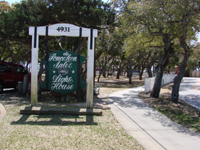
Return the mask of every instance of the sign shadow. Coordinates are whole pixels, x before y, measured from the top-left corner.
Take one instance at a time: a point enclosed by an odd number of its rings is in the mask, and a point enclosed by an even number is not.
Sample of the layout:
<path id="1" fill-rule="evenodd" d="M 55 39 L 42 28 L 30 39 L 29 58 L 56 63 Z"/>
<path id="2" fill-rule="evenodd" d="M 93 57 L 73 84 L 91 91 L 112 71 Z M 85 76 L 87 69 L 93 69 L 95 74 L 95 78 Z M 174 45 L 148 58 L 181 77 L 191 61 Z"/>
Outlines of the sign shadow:
<path id="1" fill-rule="evenodd" d="M 98 125 L 98 123 L 94 122 L 93 117 L 92 115 L 86 115 L 86 117 L 75 115 L 38 115 L 36 116 L 36 120 L 30 119 L 31 115 L 22 115 L 19 119 L 19 120 L 11 122 L 11 125 L 33 125 L 50 126 L 60 126 L 83 125 Z"/>

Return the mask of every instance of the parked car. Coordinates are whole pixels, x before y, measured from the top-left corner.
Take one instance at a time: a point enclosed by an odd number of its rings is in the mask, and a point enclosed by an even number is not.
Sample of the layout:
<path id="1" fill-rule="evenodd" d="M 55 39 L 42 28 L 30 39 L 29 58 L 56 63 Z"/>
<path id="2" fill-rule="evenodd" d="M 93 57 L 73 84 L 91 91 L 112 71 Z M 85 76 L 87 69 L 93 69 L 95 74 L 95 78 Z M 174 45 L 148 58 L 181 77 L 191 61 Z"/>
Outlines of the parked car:
<path id="1" fill-rule="evenodd" d="M 18 84 L 18 81 L 23 81 L 24 75 L 28 74 L 28 73 L 24 68 L 22 65 L 6 62 L 0 62 L 0 93 L 2 93 L 3 89 L 6 88 L 16 88 Z"/>

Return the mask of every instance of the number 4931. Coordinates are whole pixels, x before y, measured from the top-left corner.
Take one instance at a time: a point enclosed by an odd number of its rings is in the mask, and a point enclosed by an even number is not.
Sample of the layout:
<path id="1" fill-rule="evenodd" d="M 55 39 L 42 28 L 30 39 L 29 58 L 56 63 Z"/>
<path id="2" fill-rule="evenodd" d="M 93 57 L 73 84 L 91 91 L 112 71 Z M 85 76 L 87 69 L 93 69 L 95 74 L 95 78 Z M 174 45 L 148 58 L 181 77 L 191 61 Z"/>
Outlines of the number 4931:
<path id="1" fill-rule="evenodd" d="M 59 27 L 55 30 L 58 30 L 58 32 L 70 32 L 70 28 L 68 27 Z"/>

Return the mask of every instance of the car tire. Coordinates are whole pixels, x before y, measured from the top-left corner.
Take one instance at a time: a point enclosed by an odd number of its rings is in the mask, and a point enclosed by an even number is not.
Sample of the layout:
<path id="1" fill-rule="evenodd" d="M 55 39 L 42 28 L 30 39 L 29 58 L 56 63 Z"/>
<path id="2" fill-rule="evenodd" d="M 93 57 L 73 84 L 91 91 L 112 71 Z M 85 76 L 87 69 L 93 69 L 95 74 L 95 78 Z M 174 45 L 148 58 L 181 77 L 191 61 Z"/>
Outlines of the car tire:
<path id="1" fill-rule="evenodd" d="M 0 93 L 4 92 L 3 91 L 3 82 L 0 82 Z"/>

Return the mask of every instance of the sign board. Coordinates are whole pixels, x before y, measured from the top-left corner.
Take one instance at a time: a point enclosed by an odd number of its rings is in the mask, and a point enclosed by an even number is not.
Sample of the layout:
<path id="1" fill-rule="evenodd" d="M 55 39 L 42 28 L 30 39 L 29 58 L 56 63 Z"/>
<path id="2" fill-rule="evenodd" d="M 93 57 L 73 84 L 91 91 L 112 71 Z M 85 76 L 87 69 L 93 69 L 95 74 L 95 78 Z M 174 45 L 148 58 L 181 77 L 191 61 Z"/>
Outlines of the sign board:
<path id="1" fill-rule="evenodd" d="M 94 81 L 93 83 L 94 75 L 94 55 L 95 39 L 97 36 L 97 29 L 86 28 L 77 26 L 72 24 L 64 23 L 60 23 L 56 24 L 44 26 L 41 26 L 29 27 L 29 33 L 32 37 L 31 62 L 32 66 L 31 77 L 31 105 L 37 105 L 38 98 L 37 97 L 38 88 L 36 83 L 38 82 L 38 69 L 37 71 L 38 58 L 39 40 L 40 36 L 59 36 L 80 37 L 86 37 L 88 42 L 87 45 L 87 79 L 86 102 L 87 108 L 92 108 L 93 106 L 93 87 Z"/>
<path id="2" fill-rule="evenodd" d="M 80 81 L 80 88 L 85 88 L 86 86 L 85 82 L 82 80 L 81 75 L 80 73 L 78 76 L 77 69 L 78 64 L 77 59 L 78 54 L 69 51 L 61 50 L 60 51 L 56 51 L 51 53 L 49 53 L 49 60 L 48 58 L 49 66 L 49 76 L 48 87 L 46 87 L 46 77 L 45 79 L 41 84 L 41 88 L 43 89 L 47 89 L 51 90 L 55 92 L 62 93 L 70 93 L 77 90 L 78 85 L 77 80 L 79 75 Z M 80 56 L 80 64 L 82 64 L 84 60 L 85 62 L 85 57 L 81 55 Z M 42 59 L 41 59 L 44 64 L 45 66 L 46 64 L 46 59 L 44 58 Z"/>

